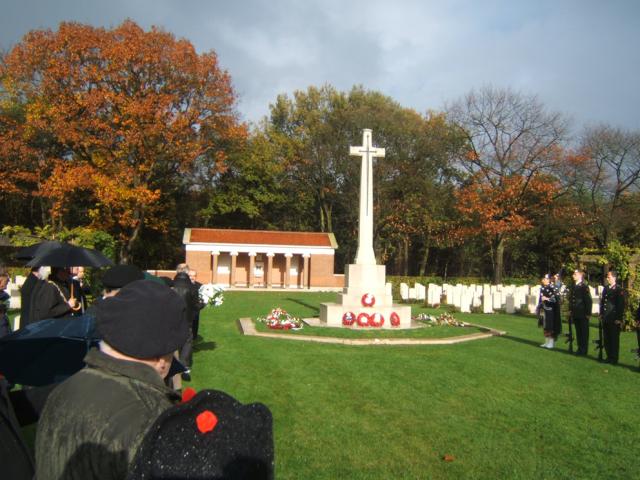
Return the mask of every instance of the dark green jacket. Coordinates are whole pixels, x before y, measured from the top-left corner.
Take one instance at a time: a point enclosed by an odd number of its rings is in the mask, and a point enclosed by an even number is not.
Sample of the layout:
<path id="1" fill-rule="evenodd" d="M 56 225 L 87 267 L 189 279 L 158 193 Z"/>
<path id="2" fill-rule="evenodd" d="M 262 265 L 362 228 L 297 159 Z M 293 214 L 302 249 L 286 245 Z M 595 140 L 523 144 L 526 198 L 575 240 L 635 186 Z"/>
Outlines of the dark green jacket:
<path id="1" fill-rule="evenodd" d="M 179 396 L 165 386 L 160 376 L 150 367 L 144 364 L 116 359 L 97 350 L 91 350 L 85 358 L 86 367 L 58 386 L 48 399 L 39 422 L 36 438 L 36 467 L 38 480 L 63 479 L 102 480 L 125 479 L 128 468 L 145 433 L 158 416 L 166 409 L 179 400 Z"/>

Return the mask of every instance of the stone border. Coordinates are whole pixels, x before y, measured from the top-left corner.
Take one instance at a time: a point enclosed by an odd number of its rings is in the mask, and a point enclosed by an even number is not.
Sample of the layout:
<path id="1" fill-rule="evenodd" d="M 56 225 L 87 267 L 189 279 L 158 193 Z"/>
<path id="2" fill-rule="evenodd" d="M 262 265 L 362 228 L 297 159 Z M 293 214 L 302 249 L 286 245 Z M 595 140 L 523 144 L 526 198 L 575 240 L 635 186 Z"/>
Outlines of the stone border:
<path id="1" fill-rule="evenodd" d="M 399 338 L 365 339 L 348 339 L 332 337 L 324 337 L 308 335 L 296 335 L 258 332 L 251 318 L 240 318 L 237 322 L 242 335 L 281 339 L 334 344 L 357 345 L 449 345 L 467 342 L 482 339 L 505 335 L 508 332 L 497 330 L 477 324 L 468 323 L 468 325 L 481 329 L 483 332 L 453 337 L 433 339 L 403 339 Z"/>

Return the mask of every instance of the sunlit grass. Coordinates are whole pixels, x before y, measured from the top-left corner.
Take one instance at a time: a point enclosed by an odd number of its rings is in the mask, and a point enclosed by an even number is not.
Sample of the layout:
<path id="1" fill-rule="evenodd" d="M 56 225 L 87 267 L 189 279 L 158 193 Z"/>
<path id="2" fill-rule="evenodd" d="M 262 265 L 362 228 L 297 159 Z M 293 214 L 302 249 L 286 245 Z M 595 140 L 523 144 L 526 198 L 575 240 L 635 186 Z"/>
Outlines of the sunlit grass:
<path id="1" fill-rule="evenodd" d="M 640 436 L 640 427 L 635 402 L 640 396 L 640 375 L 629 349 L 635 347 L 635 334 L 622 333 L 620 366 L 610 367 L 592 359 L 568 355 L 564 344 L 552 352 L 539 347 L 543 337 L 533 318 L 509 315 L 455 314 L 456 318 L 508 331 L 508 335 L 463 344 L 444 346 L 371 347 L 317 344 L 241 336 L 237 323 L 237 318 L 264 316 L 277 305 L 302 318 L 317 315 L 320 301 L 335 301 L 335 293 L 287 293 L 228 292 L 223 307 L 202 311 L 201 340 L 197 346 L 192 385 L 198 389 L 214 388 L 226 391 L 244 402 L 260 401 L 269 406 L 274 415 L 277 479 L 323 478 L 376 479 L 405 478 L 639 478 L 633 447 Z M 451 455 L 454 461 L 444 462 L 443 455 Z"/>

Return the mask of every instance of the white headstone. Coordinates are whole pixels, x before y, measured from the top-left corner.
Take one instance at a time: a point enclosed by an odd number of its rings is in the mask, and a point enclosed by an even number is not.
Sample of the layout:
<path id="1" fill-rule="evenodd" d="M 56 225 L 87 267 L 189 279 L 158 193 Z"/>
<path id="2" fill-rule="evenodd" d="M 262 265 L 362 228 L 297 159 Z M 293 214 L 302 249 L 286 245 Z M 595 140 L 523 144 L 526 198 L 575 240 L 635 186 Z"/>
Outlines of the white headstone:
<path id="1" fill-rule="evenodd" d="M 409 286 L 405 283 L 401 283 L 400 286 L 400 296 L 403 301 L 408 301 L 410 297 L 409 296 Z"/>
<path id="2" fill-rule="evenodd" d="M 510 293 L 506 295 L 505 309 L 506 313 L 511 314 L 515 313 L 515 306 L 514 295 Z"/>
<path id="3" fill-rule="evenodd" d="M 416 299 L 422 301 L 426 300 L 426 287 L 420 283 L 416 283 L 415 285 Z"/>

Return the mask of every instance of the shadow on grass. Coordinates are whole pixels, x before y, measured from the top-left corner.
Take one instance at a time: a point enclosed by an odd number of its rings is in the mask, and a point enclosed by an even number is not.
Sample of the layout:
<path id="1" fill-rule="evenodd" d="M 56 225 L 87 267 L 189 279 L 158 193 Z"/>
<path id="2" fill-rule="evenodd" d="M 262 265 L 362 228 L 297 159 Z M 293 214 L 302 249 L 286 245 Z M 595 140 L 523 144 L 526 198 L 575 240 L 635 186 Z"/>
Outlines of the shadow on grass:
<path id="1" fill-rule="evenodd" d="M 311 304 L 295 298 L 286 298 L 286 300 L 293 302 L 308 308 L 312 310 L 318 314 L 319 316 L 320 311 L 318 305 L 316 304 Z"/>
<path id="2" fill-rule="evenodd" d="M 213 350 L 218 347 L 217 346 L 216 342 L 199 342 L 201 343 L 196 343 L 193 347 L 194 352 L 195 351 L 206 351 Z"/>
<path id="3" fill-rule="evenodd" d="M 561 348 L 555 348 L 551 350 L 552 352 L 578 358 L 583 358 L 599 363 L 603 366 L 609 365 L 604 361 L 599 361 L 597 358 L 597 350 L 595 353 L 596 357 L 590 355 L 582 356 L 578 356 L 561 347 L 565 345 L 564 341 L 556 344 Z M 509 335 L 505 335 L 498 337 L 538 348 L 541 348 L 539 342 Z M 621 368 L 633 371 L 638 371 L 640 369 L 637 365 L 622 363 L 619 362 L 617 365 L 611 365 L 611 368 Z"/>

